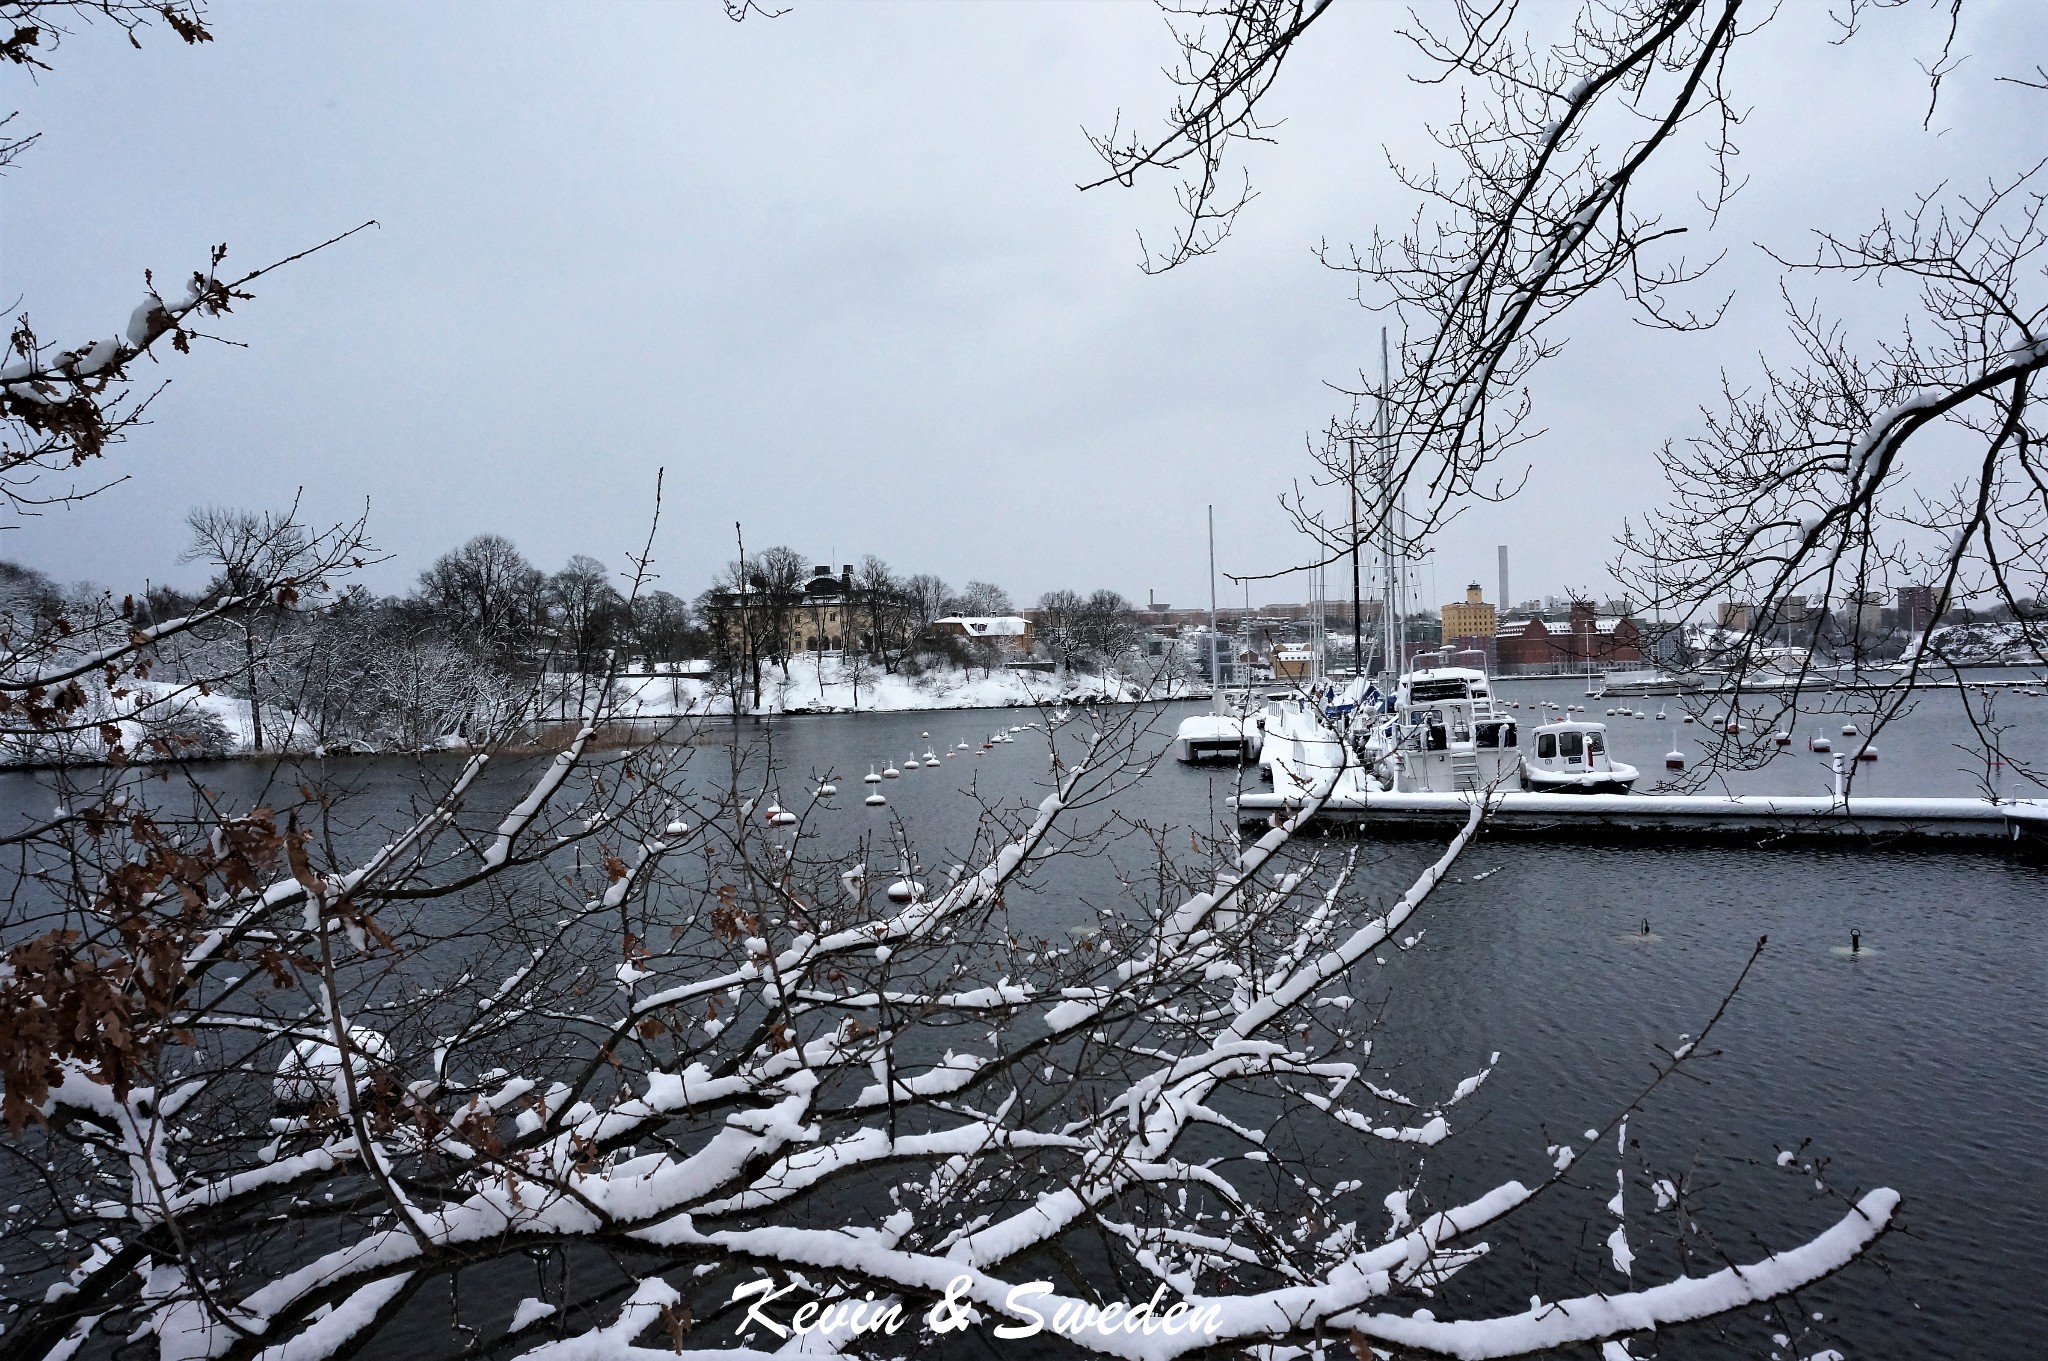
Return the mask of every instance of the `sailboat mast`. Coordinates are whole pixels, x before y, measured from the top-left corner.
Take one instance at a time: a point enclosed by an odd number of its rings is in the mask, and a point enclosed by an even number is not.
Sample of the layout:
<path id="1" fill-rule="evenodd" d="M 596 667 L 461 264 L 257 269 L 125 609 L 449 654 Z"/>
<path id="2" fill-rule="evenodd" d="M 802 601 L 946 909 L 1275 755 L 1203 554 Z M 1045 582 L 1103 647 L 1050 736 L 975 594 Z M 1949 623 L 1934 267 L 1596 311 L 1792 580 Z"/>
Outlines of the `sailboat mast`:
<path id="1" fill-rule="evenodd" d="M 1379 401 L 1378 416 L 1382 497 L 1382 631 L 1386 641 L 1386 673 L 1397 678 L 1403 666 L 1400 620 L 1400 591 L 1394 551 L 1394 460 L 1389 437 L 1389 416 L 1390 366 L 1387 329 L 1382 327 L 1382 388 Z"/>
<path id="2" fill-rule="evenodd" d="M 1355 435 L 1348 438 L 1351 517 L 1350 551 L 1352 580 L 1351 614 L 1354 674 L 1363 677 L 1365 664 L 1362 649 L 1362 600 L 1358 522 L 1358 489 L 1357 443 Z"/>
<path id="3" fill-rule="evenodd" d="M 1219 712 L 1221 711 L 1223 683 L 1218 656 L 1218 624 L 1216 586 L 1213 503 L 1207 507 L 1208 548 L 1209 560 L 1210 632 L 1208 641 L 1210 678 L 1212 683 L 1212 694 Z"/>

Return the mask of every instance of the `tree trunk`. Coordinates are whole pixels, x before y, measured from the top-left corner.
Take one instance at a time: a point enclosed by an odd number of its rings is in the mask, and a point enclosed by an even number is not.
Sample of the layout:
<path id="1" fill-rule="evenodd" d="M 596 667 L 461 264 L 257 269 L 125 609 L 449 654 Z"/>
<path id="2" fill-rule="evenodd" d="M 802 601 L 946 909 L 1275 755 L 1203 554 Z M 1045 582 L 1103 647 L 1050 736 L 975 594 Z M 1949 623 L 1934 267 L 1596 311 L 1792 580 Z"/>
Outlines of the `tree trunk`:
<path id="1" fill-rule="evenodd" d="M 251 713 L 251 730 L 253 747 L 257 752 L 265 749 L 260 700 L 257 687 L 257 654 L 253 620 L 245 619 L 243 628 L 245 651 L 245 673 Z"/>

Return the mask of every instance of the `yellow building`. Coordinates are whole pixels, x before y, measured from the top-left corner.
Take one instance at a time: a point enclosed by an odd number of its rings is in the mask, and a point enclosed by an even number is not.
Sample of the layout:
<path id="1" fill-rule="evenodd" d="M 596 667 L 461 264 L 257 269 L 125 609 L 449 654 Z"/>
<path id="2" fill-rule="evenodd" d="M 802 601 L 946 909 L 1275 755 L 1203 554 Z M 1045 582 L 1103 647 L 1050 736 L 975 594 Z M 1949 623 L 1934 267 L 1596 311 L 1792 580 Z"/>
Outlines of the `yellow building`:
<path id="1" fill-rule="evenodd" d="M 1458 640 L 1485 640 L 1484 644 L 1467 644 L 1490 649 L 1497 630 L 1496 606 L 1484 601 L 1481 585 L 1468 584 L 1465 601 L 1446 604 L 1441 607 L 1442 639 L 1447 646 Z"/>

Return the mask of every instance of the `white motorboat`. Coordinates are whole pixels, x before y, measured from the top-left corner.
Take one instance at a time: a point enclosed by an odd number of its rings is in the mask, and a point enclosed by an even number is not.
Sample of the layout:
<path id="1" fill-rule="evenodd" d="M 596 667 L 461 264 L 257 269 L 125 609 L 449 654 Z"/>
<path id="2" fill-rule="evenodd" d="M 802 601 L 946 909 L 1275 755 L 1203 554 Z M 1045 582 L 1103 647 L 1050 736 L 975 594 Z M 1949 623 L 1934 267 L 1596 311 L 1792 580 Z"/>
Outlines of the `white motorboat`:
<path id="1" fill-rule="evenodd" d="M 1382 791 L 1449 792 L 1500 787 L 1518 768 L 1517 722 L 1497 708 L 1486 673 L 1479 669 L 1439 665 L 1410 671 L 1399 677 L 1384 717 L 1373 719 L 1362 734 L 1355 725 L 1353 744 L 1368 778 Z"/>
<path id="2" fill-rule="evenodd" d="M 1524 789 L 1537 792 L 1568 793 L 1627 793 L 1639 775 L 1635 767 L 1613 761 L 1607 750 L 1604 723 L 1566 720 L 1542 725 L 1532 734 L 1532 750 L 1521 757 L 1521 782 Z"/>
<path id="3" fill-rule="evenodd" d="M 1263 743 L 1264 719 L 1252 710 L 1249 695 L 1230 696 L 1217 652 L 1218 631 L 1215 598 L 1215 564 L 1213 507 L 1210 512 L 1209 543 L 1210 594 L 1209 674 L 1214 700 L 1212 712 L 1188 716 L 1178 726 L 1174 743 L 1174 756 L 1183 763 L 1218 761 L 1241 765 L 1258 764 Z"/>
<path id="4" fill-rule="evenodd" d="M 1261 751 L 1263 734 L 1262 719 L 1258 716 L 1223 713 L 1206 713 L 1189 716 L 1180 723 L 1175 737 L 1175 756 L 1182 762 L 1222 761 L 1233 764 L 1256 764 Z"/>

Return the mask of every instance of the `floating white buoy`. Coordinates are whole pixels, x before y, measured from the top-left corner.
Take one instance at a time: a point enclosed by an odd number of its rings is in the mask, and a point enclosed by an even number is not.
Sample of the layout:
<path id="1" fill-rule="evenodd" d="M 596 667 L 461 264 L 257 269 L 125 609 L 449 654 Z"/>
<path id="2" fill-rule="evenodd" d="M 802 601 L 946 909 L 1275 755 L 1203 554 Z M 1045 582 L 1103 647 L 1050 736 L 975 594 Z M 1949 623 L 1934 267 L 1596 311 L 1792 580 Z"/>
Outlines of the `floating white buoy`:
<path id="1" fill-rule="evenodd" d="M 870 772 L 863 778 L 863 782 L 870 784 L 879 783 L 882 778 L 876 771 L 872 763 L 871 764 Z"/>
<path id="2" fill-rule="evenodd" d="M 799 820 L 797 815 L 786 810 L 780 810 L 770 816 L 769 821 L 771 825 L 780 826 L 786 826 L 796 824 Z"/>
<path id="3" fill-rule="evenodd" d="M 830 797 L 835 795 L 838 791 L 836 785 L 828 782 L 820 785 L 817 792 L 819 797 Z"/>
<path id="4" fill-rule="evenodd" d="M 1683 715 L 1683 722 L 1689 724 L 1693 723 L 1696 721 L 1694 716 L 1690 714 Z"/>
<path id="5" fill-rule="evenodd" d="M 1827 737 L 1816 736 L 1809 739 L 1809 751 L 1824 754 L 1832 752 L 1831 743 Z"/>
<path id="6" fill-rule="evenodd" d="M 1739 734 L 1742 730 L 1740 723 L 1730 721 L 1724 726 L 1724 732 L 1728 734 Z"/>
<path id="7" fill-rule="evenodd" d="M 901 773 L 895 766 L 891 765 L 885 767 L 881 773 L 884 778 L 899 778 Z"/>
<path id="8" fill-rule="evenodd" d="M 971 750 L 971 744 L 967 742 L 960 742 L 955 749 L 959 751 L 966 751 Z"/>
<path id="9" fill-rule="evenodd" d="M 1662 721 L 1667 719 L 1667 715 L 1661 707 L 1655 717 L 1657 720 Z"/>
<path id="10" fill-rule="evenodd" d="M 1666 768 L 1675 771 L 1681 771 L 1685 768 L 1686 758 L 1681 751 L 1675 749 L 1667 753 L 1665 760 Z"/>
<path id="11" fill-rule="evenodd" d="M 1605 716 L 1616 716 L 1616 710 L 1612 708 L 1608 708 L 1605 712 Z"/>
<path id="12" fill-rule="evenodd" d="M 1786 747 L 1790 745 L 1792 740 L 1791 734 L 1787 731 L 1779 730 L 1773 734 L 1773 742 L 1780 747 Z"/>
<path id="13" fill-rule="evenodd" d="M 919 882 L 907 879 L 900 879 L 891 883 L 886 890 L 887 897 L 894 902 L 909 902 L 922 897 L 925 891 L 924 886 Z"/>
<path id="14" fill-rule="evenodd" d="M 924 761 L 926 766 L 931 767 L 937 766 L 940 762 L 940 758 L 936 756 L 928 749 L 924 756 Z"/>
<path id="15" fill-rule="evenodd" d="M 784 811 L 779 804 L 779 800 L 771 800 L 770 804 L 763 810 L 764 820 L 772 821 Z"/>
<path id="16" fill-rule="evenodd" d="M 920 769 L 922 764 L 914 754 L 905 760 L 903 767 L 904 770 Z"/>
<path id="17" fill-rule="evenodd" d="M 1857 753 L 1856 759 L 1860 761 L 1875 761 L 1879 758 L 1877 748 L 1866 743 Z"/>
<path id="18" fill-rule="evenodd" d="M 921 739 L 929 739 L 931 735 L 928 731 L 920 733 Z"/>
<path id="19" fill-rule="evenodd" d="M 879 806 L 884 805 L 888 802 L 886 797 L 878 791 L 867 795 L 863 802 L 869 806 Z"/>
<path id="20" fill-rule="evenodd" d="M 1845 723 L 1841 729 L 1841 735 L 1846 736 L 1854 736 L 1858 735 L 1858 729 L 1856 725 L 1852 723 Z"/>

